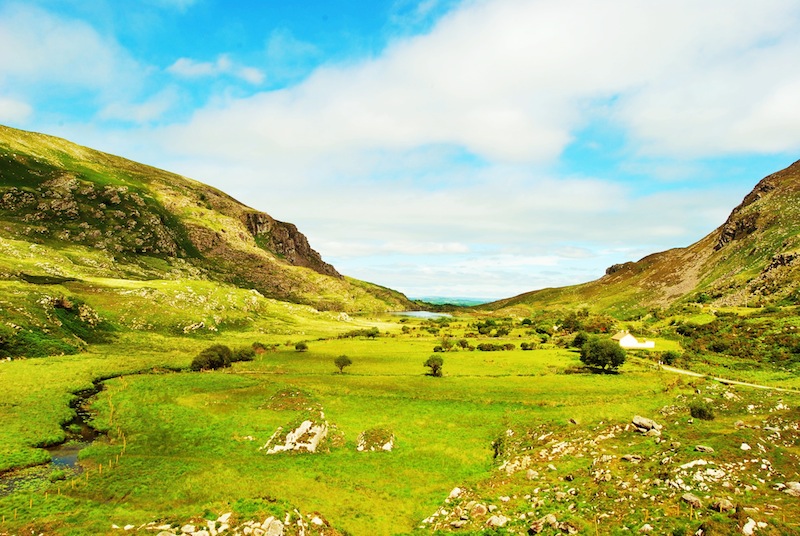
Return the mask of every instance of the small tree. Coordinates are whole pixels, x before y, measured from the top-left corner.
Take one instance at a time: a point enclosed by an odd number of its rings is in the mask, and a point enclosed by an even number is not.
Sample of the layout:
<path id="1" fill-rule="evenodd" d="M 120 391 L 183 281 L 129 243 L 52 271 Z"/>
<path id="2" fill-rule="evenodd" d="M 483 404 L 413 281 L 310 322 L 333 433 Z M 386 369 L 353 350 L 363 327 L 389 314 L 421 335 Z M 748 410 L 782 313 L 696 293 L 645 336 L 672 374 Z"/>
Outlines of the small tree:
<path id="1" fill-rule="evenodd" d="M 581 349 L 588 340 L 588 334 L 583 331 L 579 331 L 575 336 L 571 344 L 572 347 Z"/>
<path id="2" fill-rule="evenodd" d="M 580 358 L 581 362 L 588 366 L 600 368 L 604 370 L 615 370 L 625 362 L 626 356 L 625 350 L 618 345 L 615 341 L 607 338 L 592 337 L 582 346 Z"/>
<path id="3" fill-rule="evenodd" d="M 295 344 L 295 350 L 299 352 L 304 352 L 308 350 L 308 346 L 307 343 L 303 342 L 299 342 Z"/>
<path id="4" fill-rule="evenodd" d="M 432 355 L 422 364 L 430 369 L 430 375 L 436 377 L 442 377 L 443 358 L 437 355 Z"/>
<path id="5" fill-rule="evenodd" d="M 334 361 L 335 366 L 339 369 L 340 374 L 343 373 L 343 369 L 348 366 L 352 365 L 352 360 L 346 355 L 339 355 Z"/>

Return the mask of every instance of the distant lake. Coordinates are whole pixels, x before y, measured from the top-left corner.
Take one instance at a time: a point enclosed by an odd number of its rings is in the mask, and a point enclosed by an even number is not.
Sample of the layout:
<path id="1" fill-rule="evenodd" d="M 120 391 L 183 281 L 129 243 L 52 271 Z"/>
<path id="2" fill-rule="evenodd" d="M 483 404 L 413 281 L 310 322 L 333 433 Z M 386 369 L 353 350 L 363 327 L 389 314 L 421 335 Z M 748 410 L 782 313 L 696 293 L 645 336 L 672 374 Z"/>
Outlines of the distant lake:
<path id="1" fill-rule="evenodd" d="M 406 311 L 402 312 L 395 312 L 391 314 L 412 317 L 416 318 L 429 319 L 434 319 L 438 318 L 451 317 L 452 315 L 445 313 L 439 313 L 427 311 Z"/>

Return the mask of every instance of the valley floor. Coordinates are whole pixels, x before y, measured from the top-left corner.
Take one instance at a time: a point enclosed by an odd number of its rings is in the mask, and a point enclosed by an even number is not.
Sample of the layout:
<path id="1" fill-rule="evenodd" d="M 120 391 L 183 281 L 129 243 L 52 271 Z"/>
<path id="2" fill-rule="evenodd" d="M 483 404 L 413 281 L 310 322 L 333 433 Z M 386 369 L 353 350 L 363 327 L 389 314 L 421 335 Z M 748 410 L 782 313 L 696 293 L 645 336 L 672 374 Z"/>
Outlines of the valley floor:
<path id="1" fill-rule="evenodd" d="M 223 514 L 229 532 L 250 530 L 272 517 L 284 524 L 285 534 L 335 534 L 526 533 L 535 529 L 545 534 L 568 532 L 614 534 L 651 526 L 655 534 L 694 533 L 704 524 L 722 534 L 753 519 L 761 535 L 797 532 L 800 499 L 792 494 L 792 482 L 800 481 L 800 394 L 727 386 L 702 378 L 685 378 L 632 359 L 616 374 L 581 374 L 576 351 L 540 343 L 532 351 L 442 351 L 444 377 L 429 377 L 423 363 L 448 332 L 455 340 L 466 335 L 471 320 L 454 320 L 434 334 L 431 321 L 378 317 L 354 320 L 347 329 L 377 327 L 381 335 L 340 338 L 341 324 L 300 334 L 225 333 L 209 338 L 184 338 L 124 333 L 112 344 L 94 345 L 84 354 L 0 363 L 0 384 L 8 386 L 0 403 L 0 470 L 34 465 L 12 492 L 0 497 L 0 534 L 115 534 L 157 528 L 166 535 L 192 524 L 198 531 Z M 106 434 L 80 453 L 79 472 L 48 467 L 49 454 L 39 446 L 63 440 L 72 394 L 103 378 L 102 391 L 92 399 L 93 425 Z M 247 346 L 260 341 L 269 350 L 224 370 L 209 372 L 185 372 L 193 356 L 212 343 Z M 317 453 L 269 453 L 259 448 L 307 420 L 326 424 L 328 435 Z M 362 433 L 394 436 L 391 451 L 358 451 Z M 638 414 L 663 426 L 658 434 L 641 434 L 630 422 Z M 689 412 L 699 403 L 715 416 L 715 420 L 694 419 Z M 711 508 L 718 499 L 730 500 L 734 510 L 721 512 Z M 333 362 L 341 354 L 353 362 L 341 374 Z M 511 332 L 504 342 L 525 340 L 523 332 Z M 683 498 L 688 492 L 699 498 L 700 507 Z M 302 339 L 308 350 L 294 349 Z"/>

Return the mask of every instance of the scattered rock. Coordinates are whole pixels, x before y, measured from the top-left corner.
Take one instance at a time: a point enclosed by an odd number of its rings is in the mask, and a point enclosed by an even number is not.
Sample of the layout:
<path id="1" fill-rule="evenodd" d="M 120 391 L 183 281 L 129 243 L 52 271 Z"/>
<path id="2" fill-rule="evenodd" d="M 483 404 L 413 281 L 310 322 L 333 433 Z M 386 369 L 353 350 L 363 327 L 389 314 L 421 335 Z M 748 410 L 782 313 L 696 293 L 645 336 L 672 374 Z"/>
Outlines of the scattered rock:
<path id="1" fill-rule="evenodd" d="M 455 487 L 450 493 L 448 496 L 449 499 L 453 499 L 457 498 L 462 494 L 463 490 L 459 487 Z"/>
<path id="2" fill-rule="evenodd" d="M 794 497 L 800 497 L 800 482 L 789 482 L 785 484 L 785 488 L 782 490 L 786 493 Z"/>
<path id="3" fill-rule="evenodd" d="M 686 493 L 682 495 L 681 499 L 688 504 L 694 508 L 698 509 L 702 507 L 702 502 L 698 497 L 691 493 Z"/>
<path id="4" fill-rule="evenodd" d="M 649 533 L 653 531 L 653 527 L 652 526 L 648 524 L 644 524 L 639 530 L 640 533 Z"/>
<path id="5" fill-rule="evenodd" d="M 744 451 L 748 451 L 751 450 L 751 446 L 746 443 L 742 443 L 740 447 L 740 449 Z"/>
<path id="6" fill-rule="evenodd" d="M 641 462 L 643 458 L 641 455 L 633 454 L 626 454 L 621 457 L 622 460 L 628 461 L 632 463 L 639 463 Z"/>
<path id="7" fill-rule="evenodd" d="M 752 519 L 748 517 L 746 524 L 742 528 L 742 534 L 749 536 L 753 535 L 756 529 L 756 522 Z"/>
<path id="8" fill-rule="evenodd" d="M 712 509 L 722 513 L 723 513 L 735 510 L 735 505 L 729 500 L 724 498 L 714 500 L 712 504 Z"/>
<path id="9" fill-rule="evenodd" d="M 475 517 L 480 517 L 485 516 L 488 512 L 488 508 L 483 504 L 477 502 L 470 510 L 470 516 Z"/>
<path id="10" fill-rule="evenodd" d="M 274 519 L 270 523 L 267 527 L 261 526 L 265 531 L 265 536 L 283 536 L 284 532 L 284 525 L 280 520 Z"/>
<path id="11" fill-rule="evenodd" d="M 509 518 L 505 516 L 501 515 L 493 515 L 487 520 L 486 524 L 487 526 L 496 528 L 503 527 L 509 522 Z"/>
<path id="12" fill-rule="evenodd" d="M 638 415 L 633 417 L 632 422 L 640 432 L 645 433 L 651 430 L 660 430 L 664 427 L 652 420 Z"/>
<path id="13" fill-rule="evenodd" d="M 695 451 L 707 453 L 713 453 L 714 449 L 711 447 L 703 445 L 698 445 L 695 447 Z"/>

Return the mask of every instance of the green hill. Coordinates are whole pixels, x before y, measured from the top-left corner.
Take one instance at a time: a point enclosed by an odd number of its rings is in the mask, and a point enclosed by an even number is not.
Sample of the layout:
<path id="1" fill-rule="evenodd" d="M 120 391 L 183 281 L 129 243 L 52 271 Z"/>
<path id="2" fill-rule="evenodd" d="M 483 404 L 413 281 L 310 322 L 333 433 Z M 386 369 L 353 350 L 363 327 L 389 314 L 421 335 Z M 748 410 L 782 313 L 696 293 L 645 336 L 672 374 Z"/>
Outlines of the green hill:
<path id="1" fill-rule="evenodd" d="M 588 283 L 562 288 L 543 289 L 485 305 L 481 309 L 510 312 L 516 309 L 523 314 L 532 308 L 556 306 L 585 307 L 591 310 L 608 312 L 624 318 L 655 308 L 665 308 L 676 304 L 695 301 L 721 306 L 738 306 L 798 303 L 800 282 L 800 164 L 799 160 L 787 168 L 764 178 L 731 214 L 724 224 L 691 246 L 652 254 L 636 262 L 630 262 L 610 267 L 602 278 Z"/>
<path id="2" fill-rule="evenodd" d="M 256 317 L 274 314 L 272 300 L 310 306 L 319 311 L 352 312 L 414 309 L 414 305 L 400 293 L 343 276 L 321 258 L 295 226 L 244 205 L 219 190 L 181 176 L 49 136 L 0 126 L 0 337 L 0 346 L 15 338 L 18 350 L 34 354 L 67 352 L 102 335 L 97 329 L 134 328 L 180 332 L 193 329 L 212 330 L 254 323 Z M 66 302 L 54 303 L 54 296 L 66 296 Z"/>

